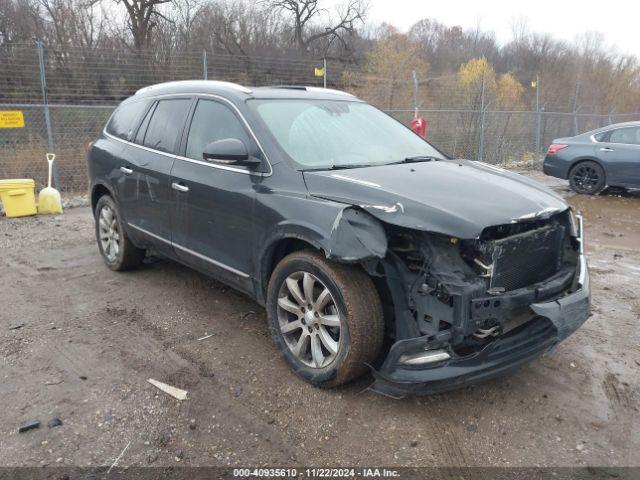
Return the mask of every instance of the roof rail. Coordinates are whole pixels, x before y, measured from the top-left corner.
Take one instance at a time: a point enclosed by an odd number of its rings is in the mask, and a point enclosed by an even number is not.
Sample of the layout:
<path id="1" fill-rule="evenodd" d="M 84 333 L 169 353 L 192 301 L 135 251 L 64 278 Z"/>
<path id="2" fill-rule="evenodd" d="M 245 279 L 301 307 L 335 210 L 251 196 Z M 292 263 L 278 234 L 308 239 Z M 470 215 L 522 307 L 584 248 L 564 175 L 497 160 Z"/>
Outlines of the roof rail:
<path id="1" fill-rule="evenodd" d="M 353 94 L 340 90 L 327 88 L 310 86 L 305 88 L 308 91 L 321 92 L 325 92 L 334 94 L 338 94 L 356 98 Z"/>
<path id="2" fill-rule="evenodd" d="M 283 89 L 300 90 L 305 90 L 308 88 L 304 86 L 294 85 L 274 85 L 272 86 L 268 86 L 263 88 Z"/>
<path id="3" fill-rule="evenodd" d="M 292 85 L 274 85 L 272 86 L 260 87 L 262 88 L 285 89 L 297 90 L 301 90 L 313 92 L 323 92 L 327 93 L 343 95 L 355 98 L 355 95 L 349 93 L 341 90 L 319 87 L 312 86 Z"/>
<path id="4" fill-rule="evenodd" d="M 174 81 L 161 83 L 148 86 L 140 89 L 136 91 L 136 95 L 137 94 L 145 92 L 162 87 L 175 85 L 176 86 L 182 84 L 199 84 L 211 86 L 216 86 L 230 88 L 240 91 L 244 93 L 251 93 L 251 90 L 246 87 L 242 85 L 230 82 L 223 81 L 209 80 L 184 80 L 182 81 Z"/>

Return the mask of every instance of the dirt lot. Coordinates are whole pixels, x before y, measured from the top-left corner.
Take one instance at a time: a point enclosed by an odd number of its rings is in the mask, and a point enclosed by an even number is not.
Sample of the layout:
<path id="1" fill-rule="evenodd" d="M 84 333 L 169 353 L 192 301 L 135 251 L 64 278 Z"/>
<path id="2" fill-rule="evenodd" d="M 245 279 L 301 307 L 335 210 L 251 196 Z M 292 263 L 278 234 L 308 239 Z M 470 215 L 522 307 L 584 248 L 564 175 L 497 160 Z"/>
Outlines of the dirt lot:
<path id="1" fill-rule="evenodd" d="M 395 401 L 366 391 L 367 379 L 340 390 L 322 391 L 307 385 L 292 375 L 279 357 L 270 338 L 262 308 L 249 299 L 208 278 L 169 261 L 155 261 L 134 272 L 122 274 L 109 271 L 103 265 L 94 242 L 91 216 L 88 207 L 69 209 L 63 216 L 0 220 L 0 354 L 2 358 L 0 398 L 0 461 L 2 466 L 73 465 L 111 465 L 126 446 L 118 465 L 222 465 L 405 466 L 466 465 L 499 466 L 640 465 L 640 337 L 638 326 L 640 314 L 640 197 L 611 194 L 595 198 L 570 196 L 570 201 L 585 212 L 588 250 L 592 276 L 594 314 L 580 330 L 552 352 L 509 377 L 448 394 Z M 180 403 L 147 383 L 149 377 L 187 389 L 189 399 Z M 44 422 L 40 429 L 18 434 L 18 426 L 34 418 Z M 56 415 L 64 425 L 49 430 L 45 423 Z"/>

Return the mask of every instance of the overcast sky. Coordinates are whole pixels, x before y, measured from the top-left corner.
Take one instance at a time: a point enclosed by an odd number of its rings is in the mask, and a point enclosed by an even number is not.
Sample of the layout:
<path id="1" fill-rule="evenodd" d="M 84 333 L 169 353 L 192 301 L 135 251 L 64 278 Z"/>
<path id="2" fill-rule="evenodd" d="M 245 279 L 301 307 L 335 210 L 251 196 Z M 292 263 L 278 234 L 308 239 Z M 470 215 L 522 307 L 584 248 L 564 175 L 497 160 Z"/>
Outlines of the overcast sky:
<path id="1" fill-rule="evenodd" d="M 621 53 L 630 53 L 640 56 L 640 3 L 636 0 L 608 0 L 604 2 L 568 0 L 390 0 L 370 0 L 369 21 L 375 23 L 387 22 L 405 31 L 418 20 L 426 17 L 433 18 L 449 26 L 460 25 L 466 28 L 475 28 L 479 21 L 482 29 L 495 32 L 498 41 L 503 42 L 510 40 L 514 19 L 527 18 L 530 31 L 551 34 L 560 39 L 571 41 L 578 35 L 586 31 L 597 31 L 604 34 L 607 46 L 616 46 Z"/>

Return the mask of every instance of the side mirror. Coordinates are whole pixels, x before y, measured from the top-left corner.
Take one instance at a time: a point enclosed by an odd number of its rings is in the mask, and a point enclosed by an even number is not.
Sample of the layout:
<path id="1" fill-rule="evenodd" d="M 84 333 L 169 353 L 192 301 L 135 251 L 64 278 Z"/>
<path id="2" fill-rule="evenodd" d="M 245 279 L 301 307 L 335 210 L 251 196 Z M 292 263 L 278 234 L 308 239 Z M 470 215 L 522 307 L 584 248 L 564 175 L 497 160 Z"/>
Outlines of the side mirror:
<path id="1" fill-rule="evenodd" d="M 215 163 L 231 165 L 238 165 L 251 167 L 255 167 L 261 164 L 259 159 L 249 155 L 248 150 L 243 141 L 235 138 L 228 138 L 212 142 L 206 145 L 202 155 L 204 159 Z"/>

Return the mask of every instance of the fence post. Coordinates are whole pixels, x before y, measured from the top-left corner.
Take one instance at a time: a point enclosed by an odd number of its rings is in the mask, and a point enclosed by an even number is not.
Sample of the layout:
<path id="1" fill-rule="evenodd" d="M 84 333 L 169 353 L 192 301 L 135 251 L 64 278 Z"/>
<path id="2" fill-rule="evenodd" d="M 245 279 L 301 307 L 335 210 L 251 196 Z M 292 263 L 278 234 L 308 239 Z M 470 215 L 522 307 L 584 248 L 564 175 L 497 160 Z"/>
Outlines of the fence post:
<path id="1" fill-rule="evenodd" d="M 38 54 L 40 79 L 44 113 L 46 129 L 47 129 L 48 148 L 50 153 L 55 153 L 50 113 L 47 95 L 46 80 L 44 56 L 44 48 L 41 41 L 36 42 Z M 58 173 L 56 164 L 54 163 L 52 171 L 54 188 L 60 189 Z"/>
<path id="2" fill-rule="evenodd" d="M 327 64 L 326 57 L 323 57 L 323 88 L 327 89 Z"/>
<path id="3" fill-rule="evenodd" d="M 413 95 L 414 113 L 414 117 L 417 118 L 418 116 L 418 83 L 417 76 L 415 70 L 412 71 L 413 87 Z"/>
<path id="4" fill-rule="evenodd" d="M 481 96 L 480 119 L 480 133 L 478 153 L 478 161 L 483 161 L 484 147 L 484 141 L 485 119 L 485 74 L 483 70 L 481 89 Z"/>
<path id="5" fill-rule="evenodd" d="M 204 80 L 208 80 L 208 71 L 207 58 L 207 54 L 206 49 L 203 49 L 203 78 Z"/>
<path id="6" fill-rule="evenodd" d="M 540 154 L 541 132 L 541 115 L 539 101 L 539 92 L 540 90 L 539 75 L 536 75 L 536 126 L 535 149 L 534 163 L 533 167 L 535 168 L 535 163 L 540 163 Z"/>
<path id="7" fill-rule="evenodd" d="M 578 122 L 577 118 L 578 102 L 578 98 L 580 87 L 580 81 L 579 78 L 576 82 L 576 86 L 575 91 L 573 105 L 573 136 L 578 135 Z"/>

